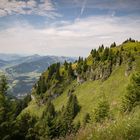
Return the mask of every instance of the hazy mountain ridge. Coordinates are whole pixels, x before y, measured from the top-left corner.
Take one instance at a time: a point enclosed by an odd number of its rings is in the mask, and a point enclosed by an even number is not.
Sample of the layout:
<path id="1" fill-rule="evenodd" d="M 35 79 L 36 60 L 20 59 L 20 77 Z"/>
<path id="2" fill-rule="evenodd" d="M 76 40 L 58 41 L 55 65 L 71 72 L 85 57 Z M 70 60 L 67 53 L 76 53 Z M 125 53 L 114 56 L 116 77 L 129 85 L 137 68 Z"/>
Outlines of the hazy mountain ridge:
<path id="1" fill-rule="evenodd" d="M 9 73 L 13 71 L 14 72 L 18 74 L 20 74 L 32 72 L 36 72 L 40 73 L 44 71 L 50 64 L 55 63 L 60 61 L 62 64 L 65 60 L 69 61 L 73 61 L 76 59 L 65 57 L 49 56 L 40 56 L 35 55 L 28 57 L 24 58 L 24 61 L 22 60 L 21 59 L 22 63 L 15 65 L 9 68 L 6 68 L 6 71 Z"/>
<path id="2" fill-rule="evenodd" d="M 62 63 L 66 60 L 70 62 L 72 62 L 76 59 L 74 58 L 70 57 L 46 56 L 41 56 L 36 54 L 34 55 L 28 56 L 12 55 L 4 54 L 0 54 L 0 58 L 3 60 L 0 60 L 0 68 L 7 76 L 10 83 L 10 86 L 8 92 L 10 95 L 11 93 L 16 96 L 24 96 L 28 93 L 29 93 L 32 87 L 35 82 L 39 77 L 42 72 L 48 68 L 48 66 L 54 63 L 58 62 Z"/>
<path id="3" fill-rule="evenodd" d="M 0 53 L 0 60 L 9 61 L 11 61 L 19 59 L 23 57 L 22 55 L 14 54 L 10 54 Z"/>
<path id="4" fill-rule="evenodd" d="M 0 68 L 6 66 L 9 62 L 8 61 L 0 60 Z"/>

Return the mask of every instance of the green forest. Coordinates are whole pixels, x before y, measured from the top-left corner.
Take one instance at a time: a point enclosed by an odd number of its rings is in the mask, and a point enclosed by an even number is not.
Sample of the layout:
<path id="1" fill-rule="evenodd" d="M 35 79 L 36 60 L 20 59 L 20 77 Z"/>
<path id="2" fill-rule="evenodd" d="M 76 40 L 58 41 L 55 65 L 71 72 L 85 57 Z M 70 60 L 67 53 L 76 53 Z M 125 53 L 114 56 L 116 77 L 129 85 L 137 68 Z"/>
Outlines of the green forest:
<path id="1" fill-rule="evenodd" d="M 0 140 L 139 140 L 140 138 L 140 42 L 130 38 L 118 45 L 114 42 L 108 48 L 103 45 L 99 46 L 98 49 L 92 49 L 88 57 L 86 58 L 80 57 L 73 63 L 65 61 L 63 64 L 57 63 L 50 65 L 47 70 L 42 73 L 38 81 L 34 85 L 30 94 L 23 99 L 17 99 L 12 97 L 7 94 L 8 86 L 7 78 L 4 75 L 0 77 Z"/>

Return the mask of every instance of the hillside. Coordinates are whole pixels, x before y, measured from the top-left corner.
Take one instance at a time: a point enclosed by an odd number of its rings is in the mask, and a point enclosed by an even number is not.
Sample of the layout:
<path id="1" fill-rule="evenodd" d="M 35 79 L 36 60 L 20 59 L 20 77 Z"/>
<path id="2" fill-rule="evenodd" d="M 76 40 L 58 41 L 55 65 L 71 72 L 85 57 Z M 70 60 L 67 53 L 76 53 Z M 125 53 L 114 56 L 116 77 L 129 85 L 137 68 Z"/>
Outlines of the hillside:
<path id="1" fill-rule="evenodd" d="M 51 140 L 49 139 L 80 140 L 119 140 L 132 140 L 130 139 L 139 140 L 140 136 L 140 71 L 140 42 L 129 39 L 117 47 L 114 42 L 109 48 L 104 47 L 103 45 L 98 48 L 91 51 L 89 56 L 85 59 L 79 57 L 79 59 L 73 63 L 65 61 L 64 64 L 57 63 L 50 65 L 46 71 L 42 73 L 42 74 L 32 89 L 31 102 L 28 98 L 25 100 L 26 106 L 24 105 L 18 114 L 16 125 L 11 127 L 14 128 L 11 137 L 25 138 L 30 139 L 38 139 L 36 140 L 44 139 Z"/>
<path id="2" fill-rule="evenodd" d="M 66 90 L 61 96 L 57 98 L 53 101 L 55 106 L 57 110 L 60 110 L 64 104 L 65 106 L 67 101 L 68 95 L 67 97 L 68 90 L 72 88 L 73 86 L 77 88 L 74 88 L 74 90 L 73 94 L 74 94 L 77 96 L 79 103 L 81 106 L 81 110 L 76 119 L 80 119 L 80 121 L 82 121 L 86 113 L 91 113 L 91 111 L 93 111 L 96 106 L 96 105 L 102 96 L 105 96 L 108 100 L 112 110 L 114 113 L 118 113 L 118 111 L 120 107 L 122 98 L 125 94 L 126 92 L 126 88 L 130 81 L 130 78 L 132 73 L 137 71 L 140 72 L 140 56 L 139 54 L 135 56 L 136 59 L 133 65 L 134 65 L 135 69 L 132 70 L 130 74 L 126 76 L 126 70 L 128 66 L 125 63 L 120 65 L 119 67 L 114 68 L 111 74 L 107 80 L 103 81 L 99 79 L 94 81 L 89 80 L 79 85 L 76 80 L 70 87 L 69 86 Z M 124 45 L 123 46 L 124 50 L 133 50 L 136 45 L 140 52 L 140 43 L 128 43 Z"/>
<path id="3" fill-rule="evenodd" d="M 94 128 L 91 125 L 95 114 L 94 110 L 95 110 L 102 99 L 106 99 L 110 107 L 110 111 L 112 115 L 114 120 L 119 124 L 118 120 L 122 121 L 124 124 L 129 122 L 124 122 L 125 118 L 129 117 L 133 117 L 137 116 L 138 121 L 140 121 L 138 118 L 140 117 L 140 112 L 138 108 L 136 109 L 137 111 L 127 115 L 120 115 L 122 104 L 122 100 L 127 92 L 127 86 L 129 85 L 131 77 L 132 77 L 133 73 L 140 73 L 140 42 L 127 41 L 122 44 L 118 46 L 114 46 L 112 45 L 109 51 L 104 51 L 108 49 L 101 50 L 103 46 L 99 46 L 98 52 L 92 49 L 91 53 L 87 59 L 83 60 L 83 58 L 79 58 L 79 60 L 71 65 L 72 71 L 69 70 L 68 66 L 69 64 L 64 63 L 64 65 L 60 67 L 56 64 L 57 65 L 52 65 L 47 71 L 43 73 L 36 85 L 33 89 L 32 94 L 33 99 L 28 106 L 23 112 L 29 112 L 33 115 L 41 117 L 43 112 L 46 108 L 47 101 L 51 99 L 56 111 L 58 112 L 62 110 L 66 107 L 70 96 L 72 95 L 76 95 L 78 102 L 80 106 L 80 110 L 74 118 L 73 123 L 76 124 L 80 121 L 82 126 L 86 114 L 89 114 L 91 118 L 91 121 L 84 130 L 80 128 L 79 132 L 82 131 L 83 135 L 78 133 L 77 135 L 77 139 L 88 139 L 90 133 L 94 133 L 98 135 L 96 131 L 95 132 L 91 131 L 100 127 L 100 125 Z M 53 70 L 56 66 L 56 74 L 51 77 L 49 77 L 49 73 L 52 67 Z M 125 129 L 121 126 L 113 129 L 117 132 L 117 129 Z M 114 127 L 112 124 L 107 122 L 108 127 Z M 59 69 L 60 75 L 57 75 L 57 66 Z M 75 136 L 68 136 L 68 138 L 75 139 Z M 106 131 L 103 128 L 103 132 L 100 132 L 101 134 Z M 94 139 L 94 136 L 91 135 L 91 139 Z M 102 54 L 107 54 L 107 59 L 105 55 Z M 47 79 L 49 78 L 49 82 Z M 139 125 L 136 127 L 140 127 Z M 108 130 L 108 128 L 104 127 Z M 71 73 L 71 75 L 68 74 Z M 133 124 L 133 118 L 132 121 Z"/>

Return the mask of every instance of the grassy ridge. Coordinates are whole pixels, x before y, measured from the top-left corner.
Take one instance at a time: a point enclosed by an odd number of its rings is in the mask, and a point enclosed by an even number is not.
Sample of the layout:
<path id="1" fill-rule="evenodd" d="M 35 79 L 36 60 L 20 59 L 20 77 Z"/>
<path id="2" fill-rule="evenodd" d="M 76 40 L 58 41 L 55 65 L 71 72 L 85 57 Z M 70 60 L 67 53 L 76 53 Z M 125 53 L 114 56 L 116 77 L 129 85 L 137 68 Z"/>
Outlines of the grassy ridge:
<path id="1" fill-rule="evenodd" d="M 124 95 L 126 91 L 126 87 L 129 82 L 129 77 L 126 77 L 124 74 L 125 70 L 125 66 L 120 66 L 122 67 L 117 68 L 107 80 L 103 82 L 99 80 L 97 81 L 88 81 L 84 83 L 81 85 L 77 86 L 74 92 L 75 95 L 76 93 L 80 106 L 81 104 L 81 110 L 76 119 L 79 120 L 80 118 L 81 122 L 83 118 L 86 113 L 91 113 L 92 111 L 96 106 L 96 105 L 102 96 L 105 96 L 109 101 L 113 109 L 113 112 L 117 112 L 117 111 L 119 107 L 120 101 L 123 95 Z M 67 98 L 67 91 L 69 90 L 66 90 L 61 96 L 54 100 L 54 104 L 57 110 L 58 110 L 64 105 L 65 105 Z"/>
<path id="2" fill-rule="evenodd" d="M 72 82 L 72 83 L 65 87 L 64 91 L 60 96 L 53 100 L 53 102 L 57 111 L 58 111 L 62 108 L 63 104 L 65 106 L 68 99 L 68 91 L 74 87 L 75 87 L 74 90 L 73 94 L 76 94 L 77 97 L 80 105 L 81 105 L 81 110 L 79 114 L 77 116 L 75 120 L 77 121 L 78 120 L 82 121 L 83 117 L 84 117 L 85 113 L 92 113 L 92 111 L 96 106 L 101 97 L 104 96 L 107 98 L 111 106 L 111 110 L 116 116 L 120 107 L 120 103 L 122 98 L 126 91 L 126 86 L 127 86 L 129 82 L 130 76 L 126 77 L 125 75 L 125 71 L 127 66 L 128 65 L 124 64 L 120 66 L 115 68 L 114 69 L 111 75 L 108 79 L 103 82 L 101 80 L 91 81 L 87 81 L 80 85 L 78 84 L 76 80 Z M 140 53 L 140 42 L 134 42 L 136 43 L 130 42 L 123 44 L 118 47 L 115 48 L 111 48 L 115 51 L 121 48 L 122 46 L 124 50 L 131 51 L 132 54 L 136 54 L 135 57 L 135 63 L 134 61 L 135 69 L 136 71 L 140 71 L 140 57 L 134 50 L 135 47 L 138 53 L 139 51 Z M 44 106 L 38 106 L 34 99 L 29 105 L 23 112 L 25 112 L 27 111 L 34 115 L 41 116 L 42 113 L 44 109 Z M 91 62 L 90 56 L 88 57 L 89 65 Z M 47 70 L 45 74 L 44 72 L 44 76 L 46 74 L 47 76 Z"/>

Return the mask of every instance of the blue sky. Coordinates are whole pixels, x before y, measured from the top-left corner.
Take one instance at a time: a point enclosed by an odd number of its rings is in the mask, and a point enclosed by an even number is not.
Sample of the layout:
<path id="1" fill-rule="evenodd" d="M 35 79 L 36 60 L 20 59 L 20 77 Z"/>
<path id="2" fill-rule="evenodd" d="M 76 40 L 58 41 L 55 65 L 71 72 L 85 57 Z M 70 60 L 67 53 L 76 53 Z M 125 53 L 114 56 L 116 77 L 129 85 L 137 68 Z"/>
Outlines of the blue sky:
<path id="1" fill-rule="evenodd" d="M 140 37 L 140 0 L 0 0 L 0 53 L 10 53 L 29 54 L 33 54 L 37 53 L 43 55 L 52 55 L 75 56 L 87 56 L 92 48 L 96 48 L 103 43 L 105 46 L 109 46 L 114 41 L 118 44 L 130 37 L 131 37 L 139 41 Z"/>

